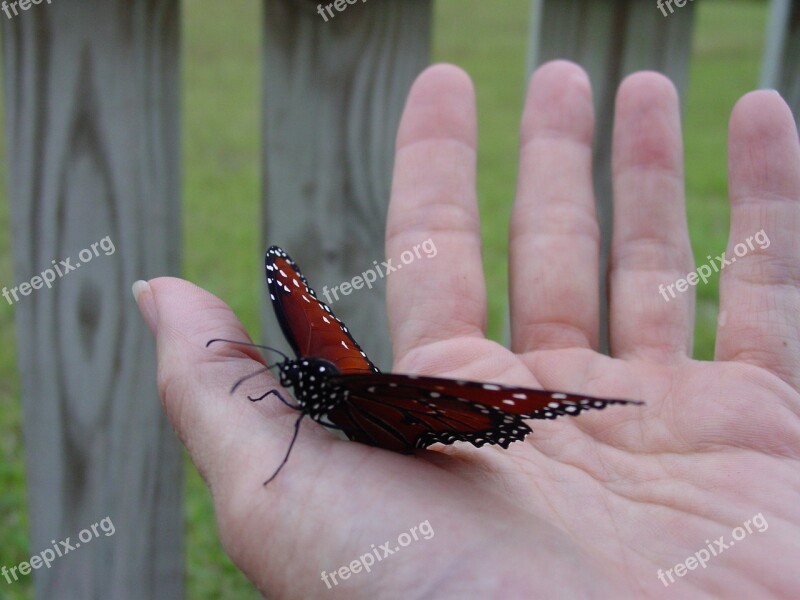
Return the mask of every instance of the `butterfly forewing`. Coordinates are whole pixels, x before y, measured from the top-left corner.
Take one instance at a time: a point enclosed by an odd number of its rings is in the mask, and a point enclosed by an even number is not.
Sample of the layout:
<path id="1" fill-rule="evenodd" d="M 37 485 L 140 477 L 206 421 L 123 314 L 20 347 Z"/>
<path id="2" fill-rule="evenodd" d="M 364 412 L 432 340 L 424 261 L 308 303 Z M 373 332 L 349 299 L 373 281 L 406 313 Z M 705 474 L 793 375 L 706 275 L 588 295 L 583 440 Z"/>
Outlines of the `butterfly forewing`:
<path id="1" fill-rule="evenodd" d="M 378 371 L 352 337 L 344 324 L 336 317 L 325 303 L 318 299 L 295 263 L 280 247 L 272 246 L 267 251 L 265 265 L 268 287 L 274 309 L 284 335 L 298 357 L 310 357 L 325 358 L 334 364 L 341 373 L 373 373 Z"/>

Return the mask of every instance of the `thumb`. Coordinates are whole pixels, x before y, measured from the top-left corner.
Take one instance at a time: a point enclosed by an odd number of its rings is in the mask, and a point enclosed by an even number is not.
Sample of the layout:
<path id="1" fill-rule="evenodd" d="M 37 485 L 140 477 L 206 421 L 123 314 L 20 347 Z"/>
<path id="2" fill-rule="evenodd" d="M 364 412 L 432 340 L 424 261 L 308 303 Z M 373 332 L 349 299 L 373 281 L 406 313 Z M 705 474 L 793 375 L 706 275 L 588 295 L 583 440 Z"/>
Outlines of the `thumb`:
<path id="1" fill-rule="evenodd" d="M 213 295 L 182 279 L 164 277 L 134 283 L 133 292 L 142 315 L 156 338 L 158 363 L 158 390 L 167 416 L 198 470 L 213 492 L 228 488 L 229 479 L 240 473 L 230 465 L 245 464 L 254 447 L 265 442 L 265 425 L 271 416 L 290 411 L 278 403 L 262 403 L 263 407 L 240 401 L 248 394 L 277 388 L 277 383 L 268 372 L 249 380 L 234 397 L 229 393 L 233 383 L 264 368 L 263 359 L 255 348 L 222 343 L 212 348 L 206 348 L 207 341 L 217 338 L 249 342 L 250 338 L 229 307 Z"/>
<path id="2" fill-rule="evenodd" d="M 329 456 L 336 439 L 320 427 L 306 423 L 290 462 L 291 468 L 273 485 L 263 488 L 261 484 L 272 474 L 286 452 L 298 414 L 277 401 L 251 403 L 244 398 L 278 387 L 269 372 L 247 380 L 231 397 L 232 384 L 265 367 L 254 348 L 222 343 L 206 348 L 207 341 L 217 338 L 250 341 L 241 324 L 225 303 L 189 282 L 173 278 L 161 278 L 134 284 L 133 292 L 142 315 L 156 337 L 159 393 L 169 420 L 211 490 L 220 536 L 227 553 L 261 591 L 288 586 L 307 568 L 303 563 L 286 562 L 302 537 L 307 548 L 316 548 L 320 554 L 343 535 L 334 527 L 327 545 L 321 542 L 317 519 L 310 519 L 304 534 L 294 516 L 311 495 L 335 497 L 320 480 L 320 456 Z M 327 485 L 341 492 L 338 482 L 344 472 L 352 472 L 354 467 L 345 460 L 334 460 Z M 341 455 L 377 454 L 359 445 L 339 441 Z M 312 579 L 313 590 L 321 584 Z"/>

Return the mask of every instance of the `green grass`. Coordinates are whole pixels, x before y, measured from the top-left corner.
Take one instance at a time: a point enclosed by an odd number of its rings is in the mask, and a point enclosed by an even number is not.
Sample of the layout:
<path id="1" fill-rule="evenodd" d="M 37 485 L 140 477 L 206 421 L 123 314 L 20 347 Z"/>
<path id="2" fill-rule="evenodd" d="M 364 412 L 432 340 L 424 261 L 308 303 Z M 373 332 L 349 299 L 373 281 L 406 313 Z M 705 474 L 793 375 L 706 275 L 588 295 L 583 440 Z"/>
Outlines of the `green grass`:
<path id="1" fill-rule="evenodd" d="M 260 92 L 261 16 L 260 3 L 237 0 L 215 2 L 203 1 L 184 3 L 183 49 L 184 53 L 183 112 L 184 193 L 183 276 L 226 300 L 253 336 L 259 330 L 258 319 L 262 282 L 260 278 L 263 257 L 258 226 L 260 209 Z M 187 461 L 186 512 L 187 528 L 188 598 L 223 598 L 248 599 L 261 597 L 225 554 L 218 537 L 210 495 L 193 466 Z"/>
<path id="2" fill-rule="evenodd" d="M 250 331 L 257 333 L 261 282 L 259 278 L 261 253 L 258 228 L 259 202 L 259 100 L 260 8 L 257 2 L 196 0 L 184 3 L 183 135 L 184 189 L 183 269 L 184 276 L 227 300 Z M 488 3 L 483 0 L 440 0 L 436 1 L 434 59 L 459 64 L 473 77 L 477 89 L 480 141 L 478 182 L 490 303 L 490 335 L 500 338 L 505 309 L 507 228 L 515 187 L 518 127 L 523 98 L 530 0 L 510 0 Z M 706 0 L 699 8 L 685 118 L 687 189 L 690 230 L 698 265 L 710 254 L 718 254 L 725 249 L 728 225 L 726 169 L 727 118 L 736 99 L 757 85 L 767 6 L 761 2 Z M 13 565 L 29 557 L 19 401 L 12 308 L 0 300 L 0 531 L 0 565 Z M 190 465 L 186 488 L 187 523 L 188 597 L 244 599 L 260 597 L 220 549 L 209 494 Z M 699 287 L 696 356 L 709 359 L 713 353 L 718 282 Z M 0 286 L 12 283 L 7 201 L 0 204 Z M 31 598 L 30 578 L 11 587 L 0 581 L 0 597 Z M 4 160 L 0 172 L 5 183 Z"/>

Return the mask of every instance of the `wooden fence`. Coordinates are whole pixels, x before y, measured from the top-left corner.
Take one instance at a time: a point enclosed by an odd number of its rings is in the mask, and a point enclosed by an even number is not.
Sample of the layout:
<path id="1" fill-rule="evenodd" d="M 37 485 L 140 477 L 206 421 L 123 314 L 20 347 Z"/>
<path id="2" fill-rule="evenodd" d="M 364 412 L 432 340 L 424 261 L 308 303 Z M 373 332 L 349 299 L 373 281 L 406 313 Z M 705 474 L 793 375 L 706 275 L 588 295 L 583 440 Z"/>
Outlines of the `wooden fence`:
<path id="1" fill-rule="evenodd" d="M 7 138 L 15 281 L 26 281 L 53 257 L 73 256 L 89 242 L 111 235 L 117 256 L 73 275 L 69 284 L 30 297 L 16 309 L 32 549 L 45 548 L 109 514 L 117 527 L 113 545 L 92 546 L 34 574 L 39 598 L 182 598 L 184 566 L 180 450 L 155 398 L 155 355 L 152 341 L 130 298 L 129 284 L 136 278 L 180 273 L 179 37 L 181 6 L 177 0 L 58 0 L 2 21 Z M 363 270 L 362 256 L 383 257 L 383 227 L 390 187 L 394 134 L 410 82 L 430 62 L 431 0 L 375 0 L 325 23 L 310 0 L 263 0 L 263 238 L 286 246 L 317 280 L 342 281 Z M 567 57 L 581 63 L 592 76 L 599 127 L 595 155 L 597 197 L 603 232 L 610 231 L 609 149 L 614 92 L 622 76 L 645 67 L 665 72 L 682 89 L 686 85 L 696 1 L 666 18 L 653 3 L 630 0 L 534 0 L 532 7 L 528 70 L 553 57 Z M 777 88 L 800 113 L 800 1 L 772 0 L 762 84 Z M 336 308 L 382 365 L 390 364 L 383 293 L 344 298 Z M 279 335 L 270 321 L 264 321 L 268 337 Z M 288 201 L 300 209 L 278 210 Z"/>

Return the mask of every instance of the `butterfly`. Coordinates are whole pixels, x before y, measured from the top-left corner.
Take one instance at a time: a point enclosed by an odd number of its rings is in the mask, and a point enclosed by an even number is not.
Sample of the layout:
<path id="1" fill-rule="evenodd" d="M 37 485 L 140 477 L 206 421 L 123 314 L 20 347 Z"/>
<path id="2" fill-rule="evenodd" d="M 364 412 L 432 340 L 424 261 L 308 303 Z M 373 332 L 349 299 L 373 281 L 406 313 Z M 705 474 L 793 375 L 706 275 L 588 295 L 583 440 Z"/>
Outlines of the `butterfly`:
<path id="1" fill-rule="evenodd" d="M 513 442 L 522 440 L 533 431 L 524 421 L 530 419 L 554 419 L 560 416 L 575 416 L 585 410 L 600 409 L 613 404 L 644 404 L 638 401 L 603 398 L 490 383 L 396 373 L 383 373 L 372 363 L 353 337 L 347 327 L 315 293 L 295 262 L 279 246 L 272 246 L 266 251 L 265 266 L 268 290 L 277 319 L 285 337 L 297 358 L 286 357 L 278 365 L 280 386 L 293 390 L 297 403 L 286 400 L 278 390 L 270 390 L 258 398 L 248 397 L 255 402 L 273 395 L 300 414 L 294 425 L 294 434 L 284 460 L 265 485 L 274 479 L 285 464 L 297 437 L 301 421 L 307 416 L 321 424 L 344 432 L 350 440 L 402 453 L 410 453 L 437 443 L 468 442 L 478 447 L 491 443 L 506 448 Z"/>

